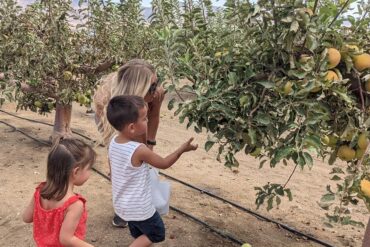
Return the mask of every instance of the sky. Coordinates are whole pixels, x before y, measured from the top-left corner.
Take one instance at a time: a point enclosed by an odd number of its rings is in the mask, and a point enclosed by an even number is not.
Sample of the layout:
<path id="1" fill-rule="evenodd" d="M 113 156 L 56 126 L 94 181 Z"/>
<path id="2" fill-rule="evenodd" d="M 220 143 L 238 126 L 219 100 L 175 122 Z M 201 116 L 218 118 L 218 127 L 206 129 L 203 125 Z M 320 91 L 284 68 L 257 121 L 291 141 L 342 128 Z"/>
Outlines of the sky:
<path id="1" fill-rule="evenodd" d="M 225 0 L 212 0 L 214 6 L 223 6 L 223 5 L 225 2 Z M 151 5 L 151 0 L 142 0 L 142 5 L 146 7 L 150 7 Z M 33 2 L 33 0 L 19 0 L 17 1 L 23 5 L 25 5 L 31 2 Z"/>
<path id="2" fill-rule="evenodd" d="M 223 5 L 225 2 L 225 0 L 212 0 L 214 6 L 223 6 Z M 143 0 L 142 3 L 142 5 L 146 7 L 150 6 L 151 0 Z"/>

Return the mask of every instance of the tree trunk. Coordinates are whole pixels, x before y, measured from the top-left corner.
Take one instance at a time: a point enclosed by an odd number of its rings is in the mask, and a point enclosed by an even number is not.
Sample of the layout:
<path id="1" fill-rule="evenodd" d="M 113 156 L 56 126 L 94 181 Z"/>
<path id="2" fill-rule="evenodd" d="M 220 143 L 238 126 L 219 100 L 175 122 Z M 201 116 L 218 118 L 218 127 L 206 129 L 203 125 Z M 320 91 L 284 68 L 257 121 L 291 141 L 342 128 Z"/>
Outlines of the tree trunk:
<path id="1" fill-rule="evenodd" d="M 370 217 L 366 228 L 364 237 L 362 247 L 369 247 L 370 245 Z"/>
<path id="2" fill-rule="evenodd" d="M 72 105 L 65 105 L 57 103 L 56 105 L 56 109 L 53 132 L 51 137 L 51 141 L 54 142 L 55 139 L 59 137 L 63 137 L 63 138 L 72 136 L 72 131 L 70 125 L 71 121 Z"/>

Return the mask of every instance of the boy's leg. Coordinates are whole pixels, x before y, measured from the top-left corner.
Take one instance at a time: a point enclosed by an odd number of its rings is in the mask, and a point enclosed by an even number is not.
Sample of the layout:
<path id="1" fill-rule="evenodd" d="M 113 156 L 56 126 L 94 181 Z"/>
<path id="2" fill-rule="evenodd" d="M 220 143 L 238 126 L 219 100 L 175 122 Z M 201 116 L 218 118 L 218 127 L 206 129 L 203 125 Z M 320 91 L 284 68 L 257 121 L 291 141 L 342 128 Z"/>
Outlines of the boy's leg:
<path id="1" fill-rule="evenodd" d="M 153 243 L 157 243 L 161 242 L 165 240 L 165 229 L 164 224 L 158 212 L 154 212 L 156 213 L 150 218 L 146 220 L 142 221 L 129 221 L 128 224 L 129 229 L 132 236 L 136 239 L 132 244 L 136 244 L 134 245 L 130 245 L 130 247 L 137 246 L 149 246 Z M 142 245 L 135 245 L 137 244 L 144 244 Z M 145 244 L 149 244 L 150 245 L 145 245 Z"/>
<path id="2" fill-rule="evenodd" d="M 128 247 L 148 247 L 152 245 L 152 243 L 146 235 L 141 235 L 141 236 L 135 239 L 135 241 Z"/>
<path id="3" fill-rule="evenodd" d="M 126 227 L 128 223 L 124 220 L 120 218 L 117 214 L 115 214 L 112 220 L 112 225 L 115 227 L 122 228 Z"/>
<path id="4" fill-rule="evenodd" d="M 163 221 L 160 216 L 158 212 L 155 212 L 155 213 L 152 217 L 147 220 L 141 222 L 137 222 L 134 230 L 138 230 L 141 234 L 134 233 L 136 232 L 134 231 L 132 232 L 134 237 L 136 238 L 139 236 L 144 235 L 153 243 L 157 243 L 161 242 L 165 240 L 165 227 Z"/>

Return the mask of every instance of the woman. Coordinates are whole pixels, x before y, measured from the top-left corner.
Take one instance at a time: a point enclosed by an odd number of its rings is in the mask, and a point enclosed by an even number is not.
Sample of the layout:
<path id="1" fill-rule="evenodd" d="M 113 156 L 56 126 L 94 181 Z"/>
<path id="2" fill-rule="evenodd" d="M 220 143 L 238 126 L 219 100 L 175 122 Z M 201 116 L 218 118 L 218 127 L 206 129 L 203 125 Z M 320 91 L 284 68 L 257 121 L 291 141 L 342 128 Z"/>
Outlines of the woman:
<path id="1" fill-rule="evenodd" d="M 135 95 L 143 97 L 148 104 L 148 127 L 147 136 L 142 136 L 142 142 L 147 144 L 149 148 L 153 149 L 153 146 L 156 145 L 156 136 L 159 124 L 160 114 L 160 110 L 164 97 L 164 91 L 163 87 L 159 86 L 159 82 L 154 67 L 143 59 L 133 59 L 128 62 L 117 71 L 108 75 L 102 79 L 95 93 L 94 98 L 95 109 L 96 113 L 95 118 L 98 129 L 102 136 L 102 144 L 107 145 L 115 132 L 113 128 L 109 123 L 106 116 L 106 107 L 110 99 L 118 95 Z M 112 224 L 118 227 L 123 227 L 127 225 L 127 223 L 115 215 Z"/>

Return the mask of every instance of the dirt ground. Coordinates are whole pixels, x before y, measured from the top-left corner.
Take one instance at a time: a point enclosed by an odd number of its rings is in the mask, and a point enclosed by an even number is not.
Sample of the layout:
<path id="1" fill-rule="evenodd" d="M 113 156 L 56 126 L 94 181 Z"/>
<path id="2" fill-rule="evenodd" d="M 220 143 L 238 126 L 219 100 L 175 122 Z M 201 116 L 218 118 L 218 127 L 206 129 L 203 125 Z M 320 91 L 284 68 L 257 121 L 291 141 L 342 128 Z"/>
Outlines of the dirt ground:
<path id="1" fill-rule="evenodd" d="M 232 171 L 216 161 L 216 149 L 211 149 L 207 154 L 203 147 L 207 137 L 207 133 L 197 134 L 178 123 L 177 119 L 164 105 L 161 117 L 161 121 L 157 137 L 156 151 L 163 155 L 167 154 L 189 137 L 194 136 L 200 147 L 197 151 L 183 155 L 175 165 L 164 172 L 170 175 L 233 201 L 255 211 L 255 186 L 264 184 L 268 181 L 283 183 L 292 171 L 292 165 L 278 167 L 272 170 L 267 166 L 259 170 L 259 161 L 244 155 L 239 155 L 240 166 L 237 171 Z M 43 146 L 0 123 L 0 195 L 2 203 L 0 205 L 0 246 L 34 246 L 32 235 L 32 225 L 23 224 L 19 215 L 30 199 L 37 184 L 45 179 L 46 159 L 48 148 Z M 258 209 L 259 213 L 316 237 L 335 246 L 360 246 L 365 229 L 348 226 L 337 226 L 328 229 L 324 224 L 325 212 L 316 204 L 325 190 L 325 186 L 329 180 L 330 166 L 317 160 L 312 170 L 306 170 L 296 173 L 289 184 L 294 196 L 293 202 L 283 201 L 281 207 L 268 212 L 264 209 Z M 197 217 L 215 227 L 257 247 L 321 246 L 313 242 L 303 239 L 270 223 L 258 219 L 229 205 L 188 188 L 171 180 L 172 191 L 170 204 Z M 94 172 L 88 182 L 77 191 L 87 198 L 89 211 L 87 241 L 97 246 L 128 246 L 132 239 L 127 229 L 116 229 L 111 226 L 112 211 L 110 182 Z M 202 247 L 215 246 L 239 246 L 211 232 L 197 223 L 171 210 L 168 216 L 163 217 L 166 227 L 166 241 L 155 246 L 169 247 L 196 246 Z M 11 124 L 40 139 L 47 140 L 52 128 L 18 119 L 0 112 L 0 120 Z M 91 115 L 85 115 L 85 108 L 74 105 L 72 125 L 74 129 L 95 139 L 99 137 Z M 15 104 L 7 104 L 2 109 L 21 116 L 50 123 L 53 121 L 53 114 L 42 116 L 35 113 L 22 111 L 15 112 Z M 95 167 L 107 174 L 106 153 L 105 147 L 96 147 L 99 157 Z M 365 223 L 369 216 L 365 207 L 361 205 L 351 210 L 354 218 Z"/>

